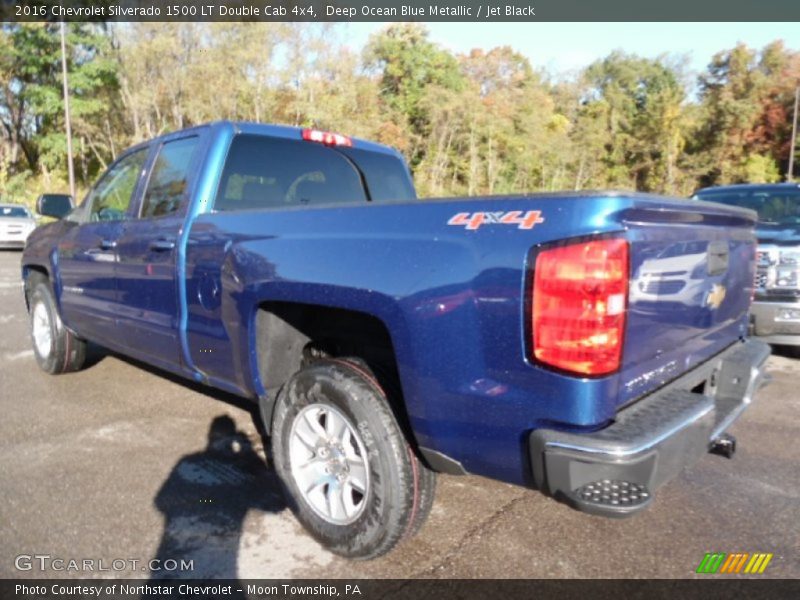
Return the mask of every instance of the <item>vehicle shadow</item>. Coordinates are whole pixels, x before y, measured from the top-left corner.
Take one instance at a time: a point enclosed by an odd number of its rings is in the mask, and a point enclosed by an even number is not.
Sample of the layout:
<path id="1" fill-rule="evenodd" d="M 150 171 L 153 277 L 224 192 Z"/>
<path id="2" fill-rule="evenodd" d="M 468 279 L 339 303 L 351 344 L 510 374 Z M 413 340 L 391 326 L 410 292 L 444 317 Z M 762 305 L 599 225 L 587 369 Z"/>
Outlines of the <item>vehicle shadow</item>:
<path id="1" fill-rule="evenodd" d="M 774 355 L 783 357 L 796 359 L 800 359 L 800 346 L 772 345 L 772 351 Z"/>
<path id="2" fill-rule="evenodd" d="M 209 425 L 206 447 L 198 452 L 186 455 L 177 462 L 155 496 L 154 505 L 164 518 L 164 527 L 158 548 L 152 559 L 162 570 L 151 570 L 151 580 L 178 578 L 238 580 L 238 556 L 245 518 L 251 510 L 280 514 L 287 508 L 277 474 L 256 450 L 246 433 L 238 429 L 232 418 L 226 415 L 218 415 Z M 251 417 L 268 456 L 269 440 L 260 417 L 257 404 L 250 400 L 188 380 L 132 358 L 118 354 L 98 345 L 90 344 L 88 357 L 90 366 L 110 356 L 211 398 L 247 411 Z M 235 584 L 230 597 L 237 597 Z M 181 568 L 191 560 L 191 568 Z"/>
<path id="3" fill-rule="evenodd" d="M 163 534 L 151 565 L 161 570 L 151 570 L 151 578 L 157 580 L 168 578 L 218 578 L 232 580 L 238 579 L 238 556 L 245 517 L 251 510 L 278 513 L 286 508 L 276 476 L 254 450 L 250 440 L 226 414 L 213 418 L 208 433 L 207 446 L 201 451 L 184 456 L 173 468 L 154 499 L 154 504 L 164 518 Z"/>
<path id="4" fill-rule="evenodd" d="M 211 387 L 205 384 L 196 382 L 143 362 L 131 357 L 120 354 L 102 346 L 89 342 L 87 349 L 87 355 L 84 369 L 93 367 L 108 357 L 113 357 L 130 365 L 208 397 L 233 406 L 250 413 L 253 423 L 262 439 L 266 442 L 269 437 L 261 420 L 256 402 L 228 392 Z M 265 443 L 265 449 L 269 447 Z"/>
<path id="5" fill-rule="evenodd" d="M 92 342 L 87 342 L 86 353 L 86 357 L 82 368 L 87 369 L 92 367 L 101 362 L 101 361 L 112 353 L 110 351 Z"/>

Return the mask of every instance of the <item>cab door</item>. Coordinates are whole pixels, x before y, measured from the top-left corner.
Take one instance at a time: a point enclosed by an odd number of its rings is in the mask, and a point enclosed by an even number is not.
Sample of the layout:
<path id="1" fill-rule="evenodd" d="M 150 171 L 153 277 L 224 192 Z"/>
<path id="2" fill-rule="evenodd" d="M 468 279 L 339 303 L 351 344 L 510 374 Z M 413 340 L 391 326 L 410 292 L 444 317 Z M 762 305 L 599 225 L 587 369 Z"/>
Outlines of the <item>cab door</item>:
<path id="1" fill-rule="evenodd" d="M 142 198 L 138 218 L 124 222 L 116 248 L 118 259 L 116 270 L 118 304 L 116 317 L 119 329 L 125 332 L 124 344 L 131 353 L 151 363 L 167 368 L 173 368 L 180 364 L 179 310 L 177 272 L 179 241 L 198 165 L 203 131 L 164 139 L 158 146 Z"/>
<path id="2" fill-rule="evenodd" d="M 70 228 L 59 242 L 57 252 L 61 311 L 66 323 L 80 335 L 97 342 L 112 342 L 119 337 L 116 330 L 116 309 L 117 299 L 116 282 L 117 244 L 124 224 L 130 217 L 145 169 L 149 147 L 139 147 L 122 156 L 101 178 L 92 190 L 80 209 L 72 214 L 79 224 Z"/>

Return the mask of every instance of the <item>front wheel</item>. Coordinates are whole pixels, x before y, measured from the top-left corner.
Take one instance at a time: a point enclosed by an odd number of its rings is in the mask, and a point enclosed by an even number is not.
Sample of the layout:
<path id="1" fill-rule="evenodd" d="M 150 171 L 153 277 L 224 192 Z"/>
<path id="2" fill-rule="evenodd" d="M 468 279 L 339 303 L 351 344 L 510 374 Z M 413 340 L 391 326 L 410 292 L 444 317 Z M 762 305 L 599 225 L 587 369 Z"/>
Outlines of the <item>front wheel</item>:
<path id="1" fill-rule="evenodd" d="M 345 361 L 324 360 L 300 370 L 287 382 L 277 400 L 272 433 L 273 458 L 291 507 L 299 520 L 314 537 L 334 553 L 350 558 L 369 559 L 385 554 L 400 541 L 416 532 L 430 511 L 435 487 L 435 474 L 421 463 L 407 442 L 380 386 L 365 367 Z"/>
<path id="2" fill-rule="evenodd" d="M 36 283 L 29 298 L 30 331 L 35 358 L 40 368 L 47 373 L 56 374 L 79 370 L 84 365 L 86 354 L 86 342 L 78 338 L 66 328 L 60 318 L 53 294 L 47 282 L 41 281 Z"/>

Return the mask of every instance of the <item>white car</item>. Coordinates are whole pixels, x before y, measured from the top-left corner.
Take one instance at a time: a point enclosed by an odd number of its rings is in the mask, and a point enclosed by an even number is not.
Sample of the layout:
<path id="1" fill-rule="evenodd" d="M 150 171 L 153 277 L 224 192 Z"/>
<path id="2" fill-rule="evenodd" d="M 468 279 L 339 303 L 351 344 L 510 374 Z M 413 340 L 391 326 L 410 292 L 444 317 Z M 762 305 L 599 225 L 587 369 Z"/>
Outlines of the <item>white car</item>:
<path id="1" fill-rule="evenodd" d="M 708 254 L 705 242 L 679 242 L 669 247 L 657 256 L 644 260 L 631 282 L 630 295 L 630 303 L 646 302 L 674 302 L 690 306 L 697 305 L 711 288 L 707 274 L 707 266 Z"/>
<path id="2" fill-rule="evenodd" d="M 0 204 L 0 248 L 23 248 L 30 233 L 36 228 L 37 224 L 32 213 L 24 206 L 16 204 Z"/>

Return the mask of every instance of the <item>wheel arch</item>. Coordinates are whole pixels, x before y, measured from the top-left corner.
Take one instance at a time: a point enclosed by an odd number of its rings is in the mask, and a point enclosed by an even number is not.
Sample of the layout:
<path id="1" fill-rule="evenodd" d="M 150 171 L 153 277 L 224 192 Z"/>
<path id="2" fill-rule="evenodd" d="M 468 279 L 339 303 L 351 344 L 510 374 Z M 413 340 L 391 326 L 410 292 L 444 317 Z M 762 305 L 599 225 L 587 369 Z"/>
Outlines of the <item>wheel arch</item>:
<path id="1" fill-rule="evenodd" d="M 258 398 L 265 429 L 271 431 L 274 402 L 281 388 L 295 372 L 319 358 L 356 358 L 362 360 L 375 375 L 390 401 L 391 407 L 409 440 L 413 444 L 413 434 L 400 380 L 400 369 L 396 349 L 396 342 L 384 320 L 367 312 L 325 305 L 279 301 L 270 301 L 259 304 L 254 317 L 252 342 L 255 365 L 256 387 L 265 391 Z"/>
<path id="2" fill-rule="evenodd" d="M 36 284 L 41 281 L 50 281 L 50 274 L 46 267 L 36 264 L 24 264 L 22 267 L 22 276 L 24 288 L 24 297 L 26 305 L 26 309 L 30 310 L 29 301 L 30 296 Z"/>

